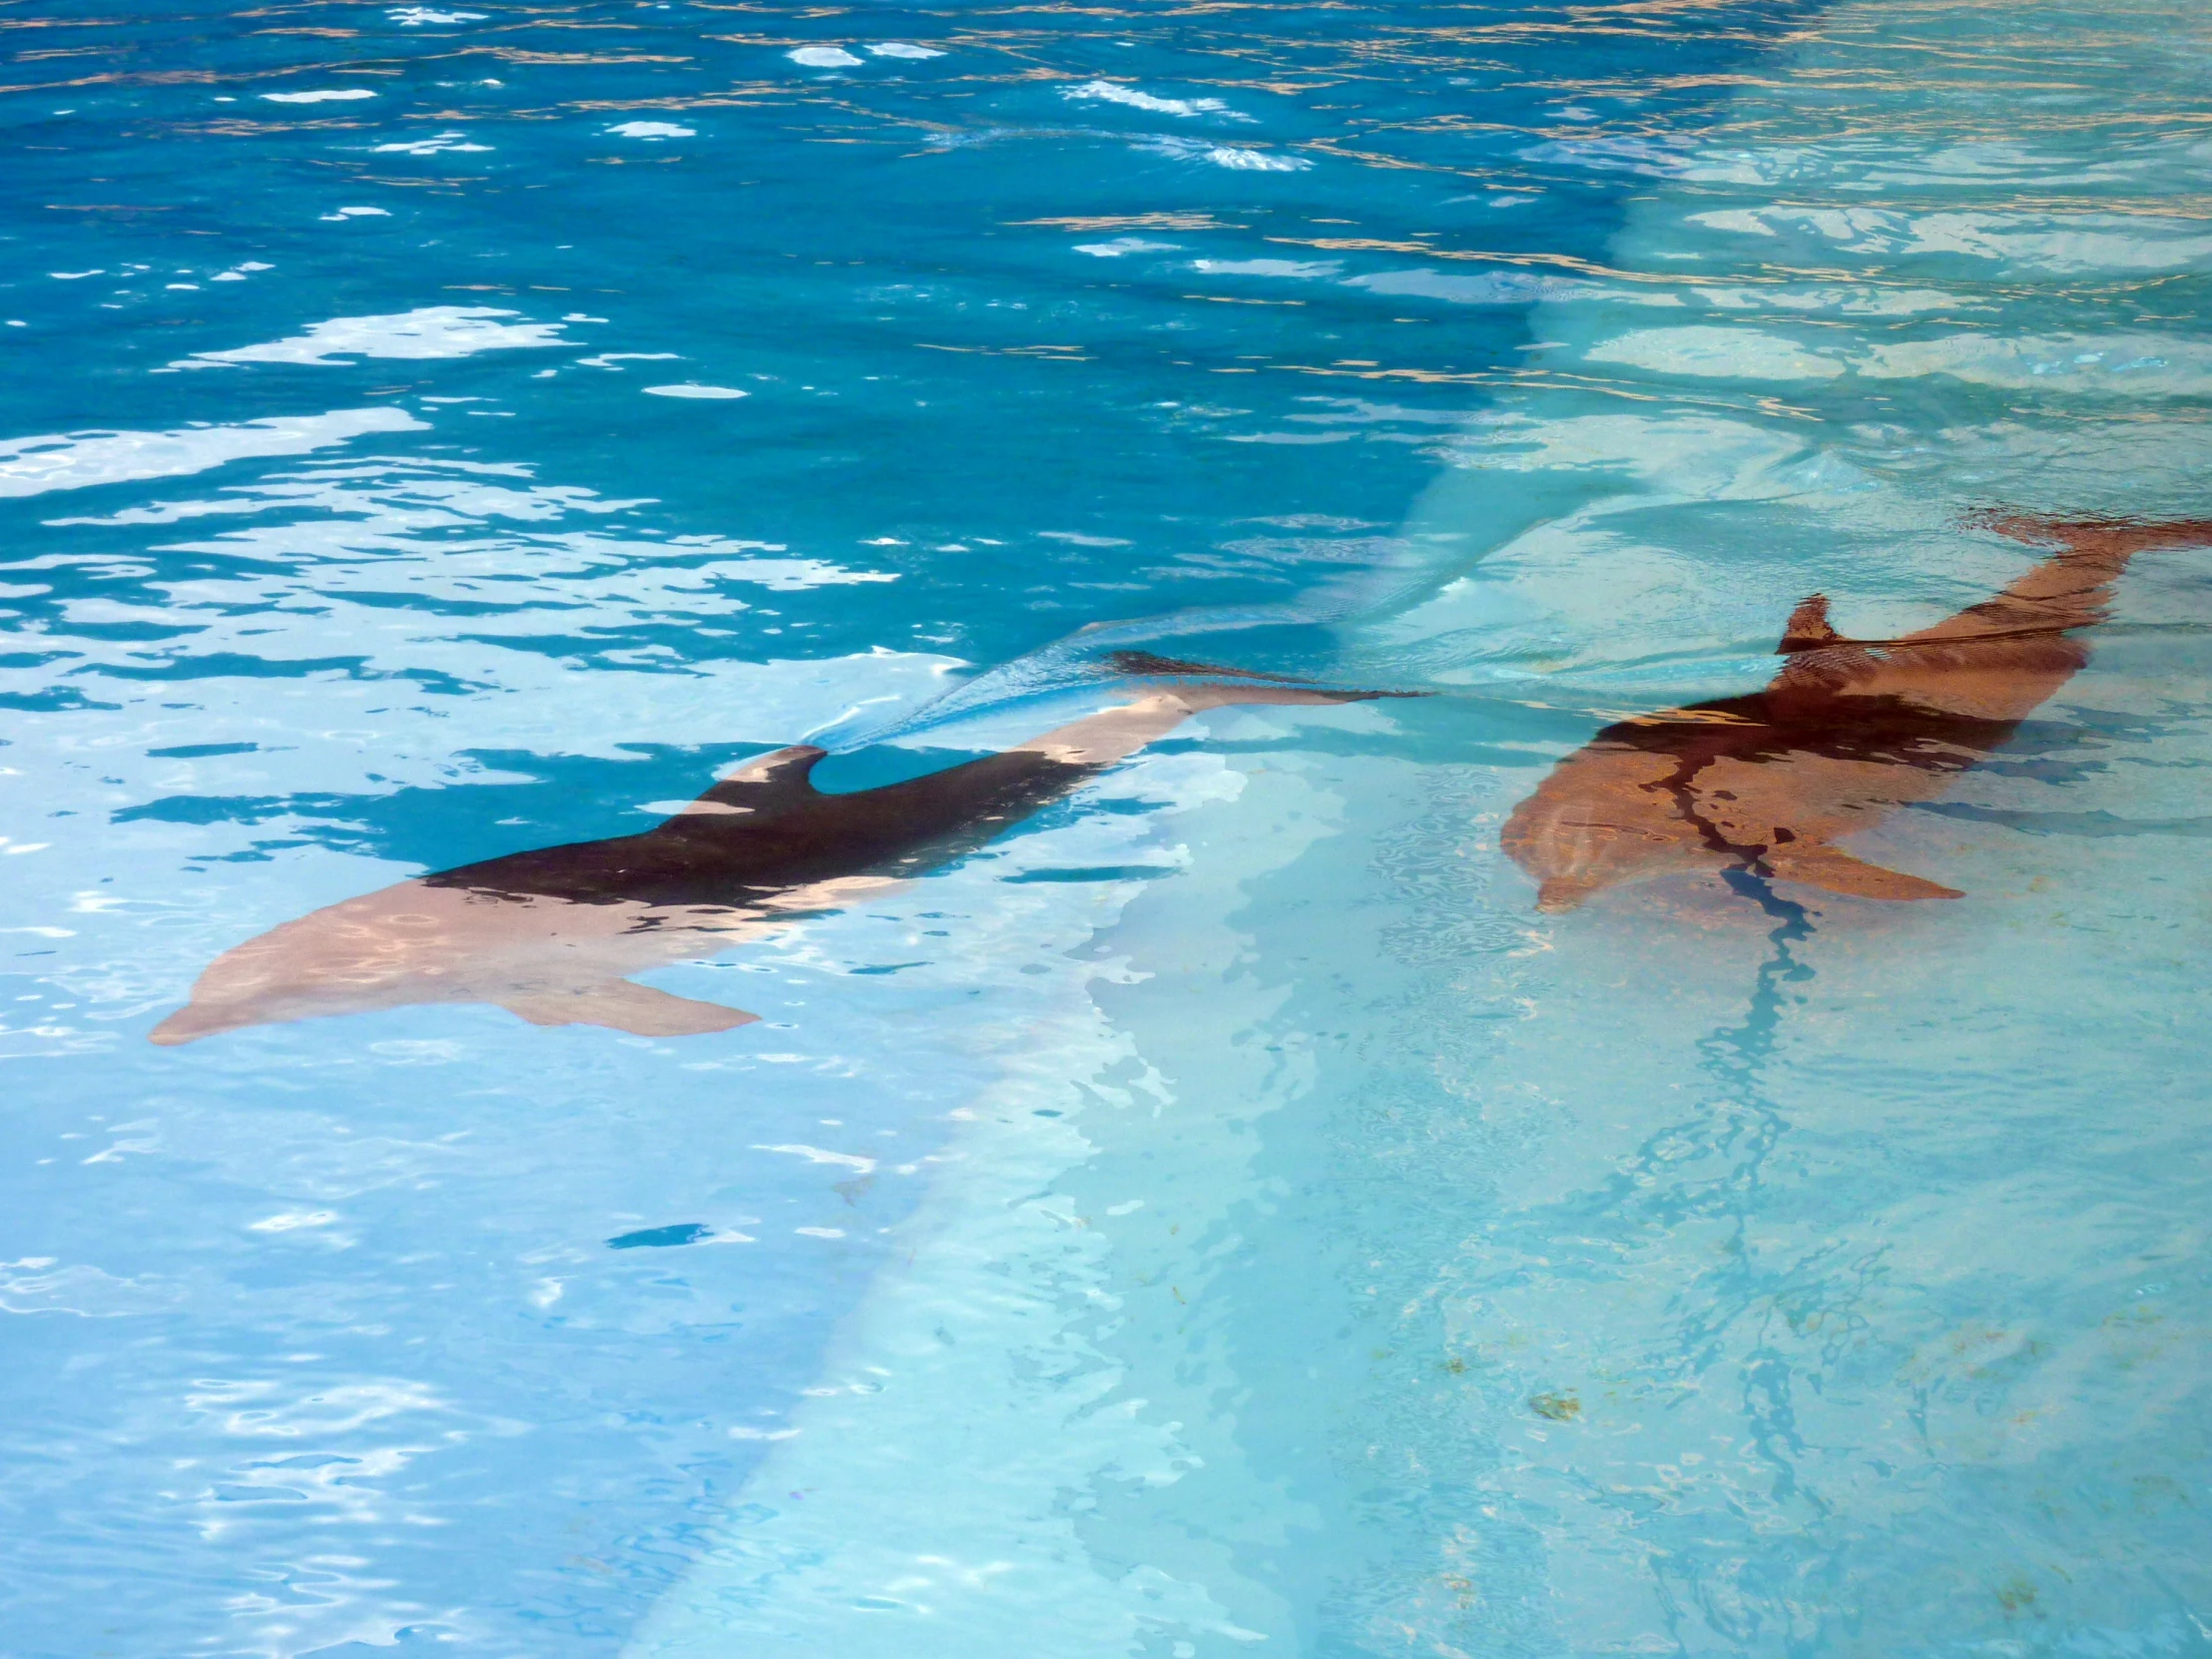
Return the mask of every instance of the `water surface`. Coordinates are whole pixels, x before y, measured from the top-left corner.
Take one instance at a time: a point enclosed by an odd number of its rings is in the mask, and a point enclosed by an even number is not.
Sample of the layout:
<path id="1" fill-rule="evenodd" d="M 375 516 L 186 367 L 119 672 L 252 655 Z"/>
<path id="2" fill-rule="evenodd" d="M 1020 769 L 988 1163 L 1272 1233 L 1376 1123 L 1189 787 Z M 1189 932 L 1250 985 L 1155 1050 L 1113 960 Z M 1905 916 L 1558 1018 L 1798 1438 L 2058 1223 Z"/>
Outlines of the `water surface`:
<path id="1" fill-rule="evenodd" d="M 1848 633 L 1889 638 L 1986 596 L 2033 557 L 1968 515 L 2205 517 L 2207 35 L 2174 4 L 971 9 L 462 6 L 3 11 L 0 511 L 7 533 L 7 1134 L 0 1170 L 9 1654 L 921 1655 L 2191 1653 L 2207 1647 L 2203 1250 L 2205 552 L 2139 559 L 2085 669 L 2000 758 L 1853 849 L 1966 890 L 1956 903 L 1887 906 L 1755 885 L 1656 883 L 1543 917 L 1496 830 L 1552 763 L 1620 715 L 1758 687 L 1791 604 L 1822 588 Z M 452 1006 L 255 1029 L 168 1051 L 144 1040 L 215 954 L 303 911 L 431 868 L 649 827 L 733 762 L 803 739 L 830 747 L 824 785 L 856 789 L 1005 744 L 1110 697 L 1086 665 L 1126 647 L 1436 695 L 1413 703 L 1213 713 L 976 857 L 898 894 L 651 982 L 764 1015 L 740 1032 L 660 1041 Z"/>

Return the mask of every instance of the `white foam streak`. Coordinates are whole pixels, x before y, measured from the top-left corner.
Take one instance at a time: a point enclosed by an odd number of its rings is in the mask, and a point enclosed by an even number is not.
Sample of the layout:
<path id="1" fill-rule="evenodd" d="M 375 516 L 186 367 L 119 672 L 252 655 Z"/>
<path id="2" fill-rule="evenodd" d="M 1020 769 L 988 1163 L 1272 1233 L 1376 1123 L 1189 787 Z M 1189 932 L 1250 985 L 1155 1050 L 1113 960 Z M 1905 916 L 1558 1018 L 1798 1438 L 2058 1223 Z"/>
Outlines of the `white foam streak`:
<path id="1" fill-rule="evenodd" d="M 1192 270 L 1209 275 L 1244 276 L 1300 279 L 1323 278 L 1337 276 L 1343 268 L 1339 262 L 1310 262 L 1269 259 L 1229 260 L 1202 260 L 1192 261 Z"/>
<path id="2" fill-rule="evenodd" d="M 848 1167 L 862 1174 L 873 1173 L 877 1167 L 877 1160 L 861 1155 L 847 1154 L 825 1150 L 806 1144 L 777 1144 L 773 1145 L 755 1145 L 754 1150 L 771 1152 L 802 1157 L 813 1164 Z"/>
<path id="3" fill-rule="evenodd" d="M 434 306 L 401 313 L 333 318 L 310 325 L 303 333 L 277 340 L 225 350 L 202 352 L 169 363 L 170 368 L 197 368 L 254 363 L 281 363 L 340 367 L 348 357 L 408 359 L 458 358 L 490 350 L 535 348 L 567 344 L 559 323 L 506 322 L 518 312 L 490 307 Z"/>
<path id="4" fill-rule="evenodd" d="M 1176 159 L 1198 161 L 1236 171 L 1281 172 L 1305 171 L 1313 165 L 1309 160 L 1246 148 L 1214 145 L 1203 141 L 1164 136 L 1147 141 L 1142 147 Z"/>
<path id="5" fill-rule="evenodd" d="M 249 457 L 301 454 L 342 443 L 367 433 L 425 429 L 425 424 L 397 407 L 366 407 L 309 416 L 277 417 L 235 424 L 160 431 L 102 431 L 0 440 L 0 497 L 18 497 L 127 481 L 189 475 Z"/>
<path id="6" fill-rule="evenodd" d="M 1094 258 L 1119 258 L 1134 254 L 1171 252 L 1178 251 L 1180 245 L 1155 242 L 1133 237 L 1121 237 L 1102 243 L 1075 245 L 1074 251 Z"/>
<path id="7" fill-rule="evenodd" d="M 469 142 L 464 134 L 456 132 L 443 132 L 424 139 L 395 142 L 373 146 L 371 154 L 400 154 L 414 156 L 427 156 L 451 153 L 488 153 L 491 147 Z"/>
<path id="8" fill-rule="evenodd" d="M 1203 115 L 1224 115 L 1237 120 L 1251 119 L 1232 110 L 1224 101 L 1214 98 L 1181 100 L 1156 96 L 1127 85 L 1103 80 L 1095 80 L 1062 90 L 1062 96 L 1070 100 L 1107 102 L 1152 113 L 1186 119 Z"/>

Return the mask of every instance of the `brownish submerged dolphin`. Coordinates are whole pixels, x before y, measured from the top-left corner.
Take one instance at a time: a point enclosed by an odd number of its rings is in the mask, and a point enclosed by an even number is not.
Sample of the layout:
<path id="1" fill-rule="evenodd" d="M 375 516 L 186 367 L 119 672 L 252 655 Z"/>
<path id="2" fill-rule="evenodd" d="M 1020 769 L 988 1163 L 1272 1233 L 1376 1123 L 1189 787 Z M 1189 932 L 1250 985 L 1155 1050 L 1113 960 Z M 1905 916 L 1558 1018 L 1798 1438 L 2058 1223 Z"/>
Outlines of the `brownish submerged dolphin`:
<path id="1" fill-rule="evenodd" d="M 962 856 L 1202 710 L 1232 704 L 1332 704 L 1387 694 L 1340 691 L 1125 652 L 1110 660 L 1121 672 L 1152 682 L 1131 702 L 1054 730 L 1012 750 L 894 785 L 848 794 L 822 794 L 808 778 L 826 751 L 803 745 L 766 755 L 714 786 L 678 815 L 642 833 L 526 851 L 409 880 L 317 910 L 226 951 L 198 978 L 188 1006 L 160 1022 L 151 1040 L 168 1046 L 243 1027 L 425 1003 L 495 1003 L 538 1025 L 593 1024 L 653 1037 L 695 1034 L 741 1027 L 758 1015 L 632 983 L 630 973 L 714 955 L 800 918 L 866 898 Z"/>
<path id="2" fill-rule="evenodd" d="M 1833 842 L 1872 827 L 1901 807 L 1938 797 L 1959 773 L 1988 757 L 2086 662 L 2087 647 L 2068 633 L 2104 619 L 2115 581 L 2136 552 L 2212 542 L 2212 523 L 2058 522 L 1992 516 L 1979 522 L 2016 539 L 2057 549 L 1993 598 L 1899 640 L 1848 640 L 1832 630 L 1825 595 L 1799 605 L 1778 648 L 1787 663 L 1766 690 L 1633 718 L 1608 727 L 1560 764 L 1512 814 L 1500 834 L 1504 850 L 1539 881 L 1538 909 L 1570 910 L 1601 888 L 1668 875 L 1738 871 L 1860 897 L 1897 900 L 1958 897 L 1959 890 L 1856 858 Z"/>

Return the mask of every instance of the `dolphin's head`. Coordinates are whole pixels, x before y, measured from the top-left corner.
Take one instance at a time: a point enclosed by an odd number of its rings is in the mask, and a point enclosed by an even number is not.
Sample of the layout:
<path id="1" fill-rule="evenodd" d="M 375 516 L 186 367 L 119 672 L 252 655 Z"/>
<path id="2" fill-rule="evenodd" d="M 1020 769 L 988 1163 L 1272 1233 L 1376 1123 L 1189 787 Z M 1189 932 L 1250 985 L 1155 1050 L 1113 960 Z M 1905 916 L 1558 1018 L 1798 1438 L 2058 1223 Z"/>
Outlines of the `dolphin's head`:
<path id="1" fill-rule="evenodd" d="M 1698 827 L 1685 817 L 1667 781 L 1677 765 L 1672 756 L 1629 749 L 1591 747 L 1566 760 L 1510 815 L 1500 833 L 1501 848 L 1540 883 L 1535 908 L 1544 913 L 1572 911 L 1603 888 L 1662 876 L 1717 868 L 1725 861 L 1705 841 Z"/>
<path id="2" fill-rule="evenodd" d="M 285 980 L 257 971 L 264 962 L 239 957 L 259 940 L 219 958 L 196 984 L 188 1004 L 161 1021 L 150 1034 L 150 1041 L 163 1046 L 177 1046 L 228 1031 L 365 1011 L 430 998 L 413 993 L 393 974 L 350 983 L 320 977 Z"/>
<path id="3" fill-rule="evenodd" d="M 449 952 L 442 949 L 440 917 L 419 912 L 378 913 L 373 899 L 334 906 L 283 924 L 225 952 L 206 969 L 194 986 L 188 1004 L 159 1023 L 149 1035 L 155 1044 L 174 1047 L 226 1031 L 448 999 Z"/>
<path id="4" fill-rule="evenodd" d="M 178 1046 L 230 1031 L 367 1011 L 421 998 L 368 995 L 341 996 L 322 989 L 304 992 L 278 989 L 236 995 L 208 995 L 198 986 L 188 1004 L 159 1022 L 148 1035 L 153 1043 L 163 1046 Z"/>
<path id="5" fill-rule="evenodd" d="M 150 1041 L 160 1046 L 177 1046 L 225 1031 L 268 1022 L 267 1018 L 249 1009 L 205 1004 L 196 1001 L 170 1015 L 158 1023 L 150 1034 Z"/>
<path id="6" fill-rule="evenodd" d="M 273 957 L 277 953 L 265 949 L 269 934 L 220 956 L 198 979 L 187 1005 L 166 1017 L 150 1032 L 150 1040 L 160 1046 L 177 1046 L 227 1031 L 302 1017 L 290 1007 L 298 999 L 286 996 Z"/>

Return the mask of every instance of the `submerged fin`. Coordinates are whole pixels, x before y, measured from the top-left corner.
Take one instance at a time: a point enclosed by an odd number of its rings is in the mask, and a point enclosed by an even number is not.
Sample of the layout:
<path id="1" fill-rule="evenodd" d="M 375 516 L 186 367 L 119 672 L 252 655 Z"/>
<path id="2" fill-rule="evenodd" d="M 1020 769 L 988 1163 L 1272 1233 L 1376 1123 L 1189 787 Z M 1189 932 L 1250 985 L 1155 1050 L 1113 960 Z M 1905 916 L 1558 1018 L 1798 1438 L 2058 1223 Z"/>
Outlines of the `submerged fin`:
<path id="1" fill-rule="evenodd" d="M 681 1036 L 733 1029 L 759 1020 L 757 1015 L 725 1005 L 686 998 L 624 980 L 614 980 L 576 990 L 519 994 L 502 998 L 500 1004 L 535 1025 L 592 1024 L 644 1036 Z"/>
<path id="2" fill-rule="evenodd" d="M 1829 846 L 1811 846 L 1802 851 L 1787 845 L 1769 849 L 1763 860 L 1773 877 L 1800 882 L 1844 895 L 1898 901 L 1963 897 L 1960 890 L 1868 862 Z"/>
<path id="3" fill-rule="evenodd" d="M 1789 617 L 1776 653 L 1786 655 L 1848 642 L 1833 628 L 1829 616 L 1829 601 L 1826 595 L 1817 593 L 1801 601 Z"/>

